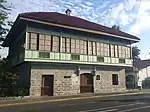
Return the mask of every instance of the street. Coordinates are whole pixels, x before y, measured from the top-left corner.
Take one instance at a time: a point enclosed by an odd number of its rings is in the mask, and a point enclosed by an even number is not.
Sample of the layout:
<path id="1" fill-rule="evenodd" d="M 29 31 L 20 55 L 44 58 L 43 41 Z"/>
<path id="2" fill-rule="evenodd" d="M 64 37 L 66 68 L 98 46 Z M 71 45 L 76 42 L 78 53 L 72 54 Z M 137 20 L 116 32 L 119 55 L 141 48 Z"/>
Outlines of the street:
<path id="1" fill-rule="evenodd" d="M 150 94 L 146 93 L 148 94 L 129 95 L 125 96 L 116 96 L 101 98 L 96 98 L 77 100 L 63 101 L 53 102 L 37 103 L 33 104 L 29 104 L 10 106 L 0 106 L 0 112 L 149 112 L 150 108 Z"/>

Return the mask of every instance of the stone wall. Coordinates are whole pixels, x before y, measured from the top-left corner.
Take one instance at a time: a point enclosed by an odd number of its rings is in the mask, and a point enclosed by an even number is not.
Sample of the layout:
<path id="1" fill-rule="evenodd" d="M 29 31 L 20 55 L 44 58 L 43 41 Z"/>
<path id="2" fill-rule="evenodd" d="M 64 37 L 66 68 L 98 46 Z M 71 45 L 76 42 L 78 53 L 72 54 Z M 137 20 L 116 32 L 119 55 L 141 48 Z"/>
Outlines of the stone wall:
<path id="1" fill-rule="evenodd" d="M 80 93 L 80 88 L 79 75 L 78 77 L 75 73 L 74 75 L 74 70 L 68 69 L 32 69 L 31 72 L 31 77 L 30 92 L 30 96 L 40 96 L 41 94 L 41 87 L 42 75 L 54 75 L 54 81 L 53 90 L 53 94 L 54 96 L 67 95 L 74 95 Z M 71 78 L 64 78 L 64 76 L 71 76 Z"/>
<path id="2" fill-rule="evenodd" d="M 100 75 L 100 80 L 96 80 L 96 76 L 94 76 L 94 81 L 95 79 L 94 84 L 94 92 L 97 93 L 107 93 L 118 92 L 122 92 L 126 90 L 125 81 L 125 71 L 123 68 L 122 70 L 116 71 L 110 71 L 98 70 L 96 71 L 96 75 Z M 118 74 L 118 78 L 119 84 L 117 85 L 112 85 L 112 74 Z"/>
<path id="3" fill-rule="evenodd" d="M 65 68 L 59 67 L 61 68 L 53 67 L 49 67 L 47 68 L 41 68 L 43 69 L 37 68 L 33 68 L 31 69 L 30 88 L 30 96 L 41 96 L 41 89 L 42 75 L 54 75 L 53 96 L 69 95 L 75 95 L 80 93 L 80 76 L 78 76 L 73 72 L 75 72 L 75 68 Z M 119 69 L 121 70 L 98 70 L 97 69 L 96 74 L 93 79 L 94 85 L 94 93 L 101 93 L 118 92 L 122 92 L 126 90 L 125 83 L 125 71 L 124 69 Z M 117 85 L 112 85 L 112 74 L 118 74 L 119 84 Z M 81 66 L 80 70 L 80 74 L 85 73 L 90 73 L 92 72 L 92 68 L 82 68 Z M 96 80 L 96 75 L 100 75 L 100 80 Z M 68 78 L 64 78 L 64 76 L 71 76 Z"/>

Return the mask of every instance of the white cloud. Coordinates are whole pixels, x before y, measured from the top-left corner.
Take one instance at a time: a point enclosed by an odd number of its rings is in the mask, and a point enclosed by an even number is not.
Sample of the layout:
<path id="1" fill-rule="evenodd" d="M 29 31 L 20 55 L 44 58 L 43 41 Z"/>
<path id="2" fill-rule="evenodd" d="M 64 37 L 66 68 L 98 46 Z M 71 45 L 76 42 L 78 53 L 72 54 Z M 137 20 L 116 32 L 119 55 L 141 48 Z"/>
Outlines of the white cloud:
<path id="1" fill-rule="evenodd" d="M 141 1 L 141 3 L 136 17 L 136 21 L 135 24 L 134 24 L 130 27 L 129 32 L 133 33 L 137 35 L 141 34 L 141 32 L 148 30 L 150 27 L 150 13 L 147 11 L 150 10 L 150 6 L 149 8 L 150 4 L 150 1 Z"/>

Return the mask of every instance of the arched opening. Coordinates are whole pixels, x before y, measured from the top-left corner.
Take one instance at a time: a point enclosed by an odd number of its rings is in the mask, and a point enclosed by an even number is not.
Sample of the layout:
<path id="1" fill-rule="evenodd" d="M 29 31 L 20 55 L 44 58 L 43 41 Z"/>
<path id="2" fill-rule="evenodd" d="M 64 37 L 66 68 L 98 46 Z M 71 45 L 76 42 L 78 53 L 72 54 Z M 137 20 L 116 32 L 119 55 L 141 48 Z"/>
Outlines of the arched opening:
<path id="1" fill-rule="evenodd" d="M 136 87 L 135 76 L 131 75 L 127 75 L 126 78 L 126 88 L 129 89 L 135 89 Z"/>
<path id="2" fill-rule="evenodd" d="M 84 74 L 80 74 L 80 93 L 84 93 L 93 92 L 93 75 L 90 73 L 82 73 Z"/>

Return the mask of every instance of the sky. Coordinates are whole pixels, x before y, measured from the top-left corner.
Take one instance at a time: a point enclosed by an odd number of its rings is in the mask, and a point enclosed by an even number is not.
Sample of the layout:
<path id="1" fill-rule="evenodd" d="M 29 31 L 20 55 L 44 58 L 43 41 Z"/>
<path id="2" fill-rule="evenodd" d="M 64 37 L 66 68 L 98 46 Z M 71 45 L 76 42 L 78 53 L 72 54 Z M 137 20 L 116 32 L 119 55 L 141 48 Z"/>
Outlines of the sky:
<path id="1" fill-rule="evenodd" d="M 10 11 L 9 20 L 14 21 L 19 13 L 28 12 L 46 11 L 53 12 L 57 12 L 64 13 L 67 8 L 71 9 L 72 13 L 70 15 L 80 17 L 87 20 L 110 27 L 115 24 L 120 26 L 122 31 L 126 32 L 133 35 L 137 36 L 141 39 L 139 43 L 135 44 L 140 48 L 141 52 L 140 58 L 141 57 L 142 59 L 149 58 L 150 58 L 150 54 L 149 56 L 150 50 L 149 45 L 150 39 L 149 34 L 150 36 L 150 0 L 41 0 L 6 0 L 9 2 L 5 5 L 12 5 L 12 10 Z M 0 55 L 5 56 L 7 55 L 7 49 L 5 48 L 1 50 L 0 51 Z"/>

